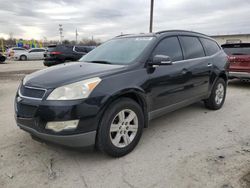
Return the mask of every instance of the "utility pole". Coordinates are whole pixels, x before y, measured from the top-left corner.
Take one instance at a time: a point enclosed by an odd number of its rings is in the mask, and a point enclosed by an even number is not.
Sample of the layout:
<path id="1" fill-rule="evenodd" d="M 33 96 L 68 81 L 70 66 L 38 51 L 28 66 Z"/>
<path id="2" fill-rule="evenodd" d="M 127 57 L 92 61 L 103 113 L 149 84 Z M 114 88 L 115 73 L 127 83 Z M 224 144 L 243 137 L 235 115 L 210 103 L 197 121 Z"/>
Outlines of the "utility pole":
<path id="1" fill-rule="evenodd" d="M 152 33 L 153 29 L 153 14 L 154 4 L 154 0 L 151 0 L 150 13 L 150 21 L 149 32 Z"/>
<path id="2" fill-rule="evenodd" d="M 62 24 L 59 24 L 59 28 L 60 40 L 61 45 L 63 40 L 63 34 L 62 36 L 63 32 L 63 29 Z"/>
<path id="3" fill-rule="evenodd" d="M 76 45 L 78 40 L 78 35 L 79 35 L 76 27 Z"/>

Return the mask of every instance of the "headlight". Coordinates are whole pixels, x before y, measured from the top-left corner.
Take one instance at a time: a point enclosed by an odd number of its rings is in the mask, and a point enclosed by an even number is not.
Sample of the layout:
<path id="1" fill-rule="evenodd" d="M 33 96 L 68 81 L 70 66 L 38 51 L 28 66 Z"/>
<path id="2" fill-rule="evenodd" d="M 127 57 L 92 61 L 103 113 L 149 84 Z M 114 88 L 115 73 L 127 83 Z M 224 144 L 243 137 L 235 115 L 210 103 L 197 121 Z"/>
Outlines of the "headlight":
<path id="1" fill-rule="evenodd" d="M 98 77 L 94 78 L 81 81 L 67 85 L 54 89 L 50 95 L 48 96 L 47 100 L 73 100 L 87 98 L 98 84 L 100 83 L 101 79 Z"/>

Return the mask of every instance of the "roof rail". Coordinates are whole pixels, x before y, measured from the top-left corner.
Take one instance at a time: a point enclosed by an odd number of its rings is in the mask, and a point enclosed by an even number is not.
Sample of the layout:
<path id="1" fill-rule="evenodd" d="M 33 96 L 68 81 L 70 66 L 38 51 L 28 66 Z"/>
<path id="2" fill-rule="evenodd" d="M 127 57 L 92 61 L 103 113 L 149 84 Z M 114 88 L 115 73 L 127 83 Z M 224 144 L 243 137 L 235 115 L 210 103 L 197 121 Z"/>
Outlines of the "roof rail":
<path id="1" fill-rule="evenodd" d="M 115 37 L 119 37 L 131 35 L 133 34 L 120 34 L 122 35 L 118 35 Z"/>
<path id="2" fill-rule="evenodd" d="M 209 36 L 198 32 L 197 32 L 185 30 L 164 30 L 162 31 L 157 32 L 154 34 L 160 34 L 170 32 L 185 32 L 197 34 L 205 36 Z"/>

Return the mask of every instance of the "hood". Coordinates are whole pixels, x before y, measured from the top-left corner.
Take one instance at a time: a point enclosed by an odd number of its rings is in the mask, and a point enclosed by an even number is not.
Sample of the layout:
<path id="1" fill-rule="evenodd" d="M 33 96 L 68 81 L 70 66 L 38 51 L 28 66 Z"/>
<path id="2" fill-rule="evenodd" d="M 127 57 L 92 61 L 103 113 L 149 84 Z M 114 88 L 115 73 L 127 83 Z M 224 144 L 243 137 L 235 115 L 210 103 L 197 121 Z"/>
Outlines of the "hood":
<path id="1" fill-rule="evenodd" d="M 104 76 L 108 74 L 117 72 L 124 69 L 125 65 L 121 65 L 99 64 L 95 63 L 77 62 L 72 62 L 70 63 L 63 64 L 52 67 L 51 67 L 38 71 L 26 76 L 24 79 L 24 85 L 35 87 L 43 88 L 47 89 L 54 88 L 64 85 L 90 78 Z"/>

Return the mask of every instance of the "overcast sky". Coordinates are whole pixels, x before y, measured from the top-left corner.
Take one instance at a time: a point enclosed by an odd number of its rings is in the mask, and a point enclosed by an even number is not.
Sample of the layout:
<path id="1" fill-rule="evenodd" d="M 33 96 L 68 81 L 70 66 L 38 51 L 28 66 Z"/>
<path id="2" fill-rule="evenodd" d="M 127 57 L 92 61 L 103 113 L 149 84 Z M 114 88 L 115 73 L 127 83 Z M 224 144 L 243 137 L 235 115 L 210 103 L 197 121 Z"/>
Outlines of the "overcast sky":
<path id="1" fill-rule="evenodd" d="M 137 33 L 148 32 L 149 24 L 149 14 L 150 0 L 38 0 L 0 0 L 0 37 L 8 38 L 12 31 L 14 38 L 35 39 L 42 39 L 45 37 L 48 39 L 59 40 L 58 24 L 63 24 L 64 32 L 63 34 L 65 39 L 74 40 L 76 27 L 79 33 L 79 39 L 84 38 L 91 38 L 92 34 L 97 39 L 106 40 L 122 33 Z M 155 0 L 154 17 L 154 31 L 174 29 L 181 29 L 192 30 L 205 33 L 210 35 L 215 34 L 250 33 L 250 0 Z"/>

